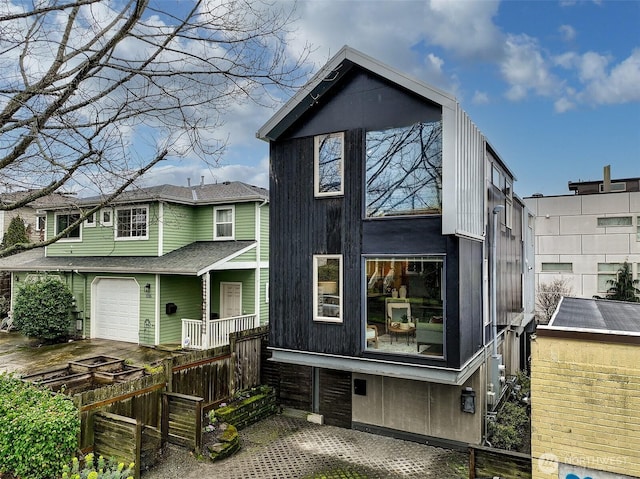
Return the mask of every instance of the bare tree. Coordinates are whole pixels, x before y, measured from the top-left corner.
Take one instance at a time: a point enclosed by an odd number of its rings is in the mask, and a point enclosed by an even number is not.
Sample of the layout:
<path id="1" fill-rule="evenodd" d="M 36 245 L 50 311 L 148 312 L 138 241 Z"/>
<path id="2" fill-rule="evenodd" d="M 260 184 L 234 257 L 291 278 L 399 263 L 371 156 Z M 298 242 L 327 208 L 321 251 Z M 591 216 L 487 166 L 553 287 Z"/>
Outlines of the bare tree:
<path id="1" fill-rule="evenodd" d="M 540 323 L 544 324 L 548 324 L 552 317 L 562 297 L 572 295 L 572 288 L 566 279 L 559 278 L 547 283 L 541 283 L 538 287 L 536 302 L 540 318 Z"/>
<path id="2" fill-rule="evenodd" d="M 230 106 L 249 99 L 266 105 L 272 103 L 274 88 L 290 89 L 302 81 L 308 48 L 290 62 L 285 54 L 294 12 L 263 0 L 198 0 L 179 2 L 160 0 L 53 0 L 29 3 L 0 0 L 0 192 L 9 188 L 31 191 L 19 200 L 0 204 L 0 210 L 16 209 L 53 192 L 73 189 L 80 184 L 91 184 L 104 199 L 102 204 L 82 212 L 79 219 L 46 243 L 15 245 L 18 250 L 48 244 L 62 237 L 104 204 L 108 203 L 161 160 L 195 154 L 212 165 L 218 163 L 225 141 L 216 135 Z"/>

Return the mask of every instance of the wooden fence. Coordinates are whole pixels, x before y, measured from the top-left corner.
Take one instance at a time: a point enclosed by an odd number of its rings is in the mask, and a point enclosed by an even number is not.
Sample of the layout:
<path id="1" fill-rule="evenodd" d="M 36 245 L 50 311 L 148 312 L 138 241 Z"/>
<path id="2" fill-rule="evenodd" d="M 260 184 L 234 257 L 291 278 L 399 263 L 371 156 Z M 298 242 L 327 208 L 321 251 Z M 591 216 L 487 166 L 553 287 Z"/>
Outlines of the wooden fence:
<path id="1" fill-rule="evenodd" d="M 120 460 L 135 462 L 137 467 L 145 468 L 153 464 L 163 443 L 167 441 L 199 451 L 201 444 L 203 414 L 209 408 L 230 398 L 235 391 L 260 385 L 261 355 L 268 332 L 267 326 L 233 334 L 229 345 L 209 350 L 182 352 L 164 361 L 162 372 L 123 383 L 114 384 L 74 395 L 73 399 L 79 409 L 81 418 L 80 449 L 85 452 L 93 451 L 97 453 L 105 450 L 107 456 L 112 454 Z M 107 446 L 116 442 L 122 445 L 123 455 Z M 132 425 L 140 425 L 140 431 L 131 433 Z M 115 431 L 120 431 L 118 440 L 114 440 Z M 130 458 L 132 453 L 137 459 Z"/>
<path id="2" fill-rule="evenodd" d="M 527 454 L 511 451 L 496 449 L 480 446 L 471 446 L 469 449 L 469 479 L 484 478 L 525 479 L 531 479 L 532 475 L 532 469 L 531 456 Z"/>

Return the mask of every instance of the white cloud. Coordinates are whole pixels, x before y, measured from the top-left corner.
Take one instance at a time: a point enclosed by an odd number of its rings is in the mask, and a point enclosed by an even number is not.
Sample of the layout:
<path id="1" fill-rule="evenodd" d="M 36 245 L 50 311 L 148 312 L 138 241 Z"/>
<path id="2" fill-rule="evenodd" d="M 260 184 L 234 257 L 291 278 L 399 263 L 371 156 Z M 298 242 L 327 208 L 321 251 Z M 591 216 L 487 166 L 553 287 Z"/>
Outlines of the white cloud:
<path id="1" fill-rule="evenodd" d="M 554 102 L 554 110 L 558 113 L 562 113 L 566 112 L 575 108 L 575 103 L 574 103 L 567 98 L 565 97 L 559 99 Z"/>
<path id="2" fill-rule="evenodd" d="M 577 34 L 575 30 L 572 26 L 568 25 L 561 25 L 558 29 L 562 36 L 565 41 L 571 41 L 575 39 Z"/>
<path id="3" fill-rule="evenodd" d="M 577 65 L 579 78 L 583 83 L 604 78 L 606 75 L 606 68 L 609 62 L 607 57 L 594 52 L 587 52 L 578 59 Z"/>
<path id="4" fill-rule="evenodd" d="M 509 36 L 505 44 L 505 57 L 500 67 L 503 77 L 510 86 L 506 95 L 510 100 L 515 101 L 525 98 L 530 90 L 541 96 L 550 96 L 558 87 L 560 82 L 551 72 L 549 66 L 543 56 L 540 47 L 534 38 L 523 34 Z"/>
<path id="5" fill-rule="evenodd" d="M 601 56 L 599 61 L 591 62 L 596 57 L 590 56 L 587 62 L 592 69 L 587 70 L 588 76 L 583 77 L 590 81 L 581 96 L 583 101 L 594 104 L 614 104 L 640 101 L 640 48 L 636 48 L 628 58 L 613 67 L 607 72 Z M 584 65 L 581 74 L 585 74 Z"/>
<path id="6" fill-rule="evenodd" d="M 479 91 L 477 89 L 474 93 L 472 100 L 472 103 L 478 105 L 485 105 L 490 103 L 489 97 L 487 93 L 485 92 Z"/>

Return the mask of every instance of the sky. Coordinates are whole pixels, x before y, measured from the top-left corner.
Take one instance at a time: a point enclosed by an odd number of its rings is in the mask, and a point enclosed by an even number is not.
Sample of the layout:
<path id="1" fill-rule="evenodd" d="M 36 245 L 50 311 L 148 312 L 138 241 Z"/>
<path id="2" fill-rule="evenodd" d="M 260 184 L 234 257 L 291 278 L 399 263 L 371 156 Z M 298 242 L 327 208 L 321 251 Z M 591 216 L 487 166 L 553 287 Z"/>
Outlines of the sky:
<path id="1" fill-rule="evenodd" d="M 604 165 L 610 165 L 612 178 L 640 177 L 640 0 L 596 0 L 480 1 L 300 0 L 296 7 L 297 19 L 288 40 L 289 52 L 293 59 L 307 43 L 313 47 L 311 74 L 315 72 L 344 45 L 348 45 L 424 82 L 453 94 L 516 177 L 515 193 L 522 198 L 538 193 L 547 196 L 569 194 L 568 182 L 602 179 Z M 276 111 L 252 103 L 238 104 L 228 113 L 221 133 L 228 135 L 228 146 L 219 168 L 204 167 L 195 160 L 184 159 L 178 164 L 160 165 L 151 172 L 146 182 L 182 184 L 201 182 L 241 181 L 268 188 L 268 144 L 256 138 L 255 133 Z M 282 96 L 282 105 L 290 97 Z"/>

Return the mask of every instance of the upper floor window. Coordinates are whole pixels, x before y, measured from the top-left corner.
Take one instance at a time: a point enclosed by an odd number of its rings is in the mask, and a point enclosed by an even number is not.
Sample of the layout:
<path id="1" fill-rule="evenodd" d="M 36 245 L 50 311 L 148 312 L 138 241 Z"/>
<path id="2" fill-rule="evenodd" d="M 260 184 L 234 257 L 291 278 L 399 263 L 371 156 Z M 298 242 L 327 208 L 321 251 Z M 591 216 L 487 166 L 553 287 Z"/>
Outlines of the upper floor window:
<path id="1" fill-rule="evenodd" d="M 638 216 L 637 219 L 637 235 L 636 239 L 639 243 L 640 241 L 640 216 Z"/>
<path id="2" fill-rule="evenodd" d="M 541 266 L 542 272 L 562 272 L 571 273 L 573 270 L 573 263 L 549 263 L 543 262 Z"/>
<path id="3" fill-rule="evenodd" d="M 95 227 L 96 225 L 96 214 L 94 213 L 92 213 L 86 217 L 84 223 L 85 226 L 88 227 Z"/>
<path id="4" fill-rule="evenodd" d="M 632 217 L 601 217 L 597 218 L 597 227 L 618 226 L 632 226 Z"/>
<path id="5" fill-rule="evenodd" d="M 429 214 L 442 214 L 442 125 L 441 121 L 423 123 L 417 123 L 408 127 L 390 129 L 382 131 L 367 131 L 366 136 L 366 217 L 374 217 Z"/>
<path id="6" fill-rule="evenodd" d="M 80 219 L 80 213 L 56 213 L 55 218 L 55 234 L 58 235 L 72 224 Z M 78 224 L 61 238 L 63 240 L 76 240 L 76 241 L 81 239 L 81 229 L 79 224 Z"/>
<path id="7" fill-rule="evenodd" d="M 111 209 L 109 208 L 101 210 L 101 225 L 104 226 L 112 226 L 113 224 L 113 214 Z"/>
<path id="8" fill-rule="evenodd" d="M 597 285 L 599 293 L 606 293 L 609 289 L 614 281 L 617 281 L 618 277 L 618 272 L 622 265 L 621 263 L 598 263 L 598 268 Z"/>
<path id="9" fill-rule="evenodd" d="M 610 183 L 610 187 L 609 192 L 622 192 L 626 191 L 626 182 L 617 182 L 615 183 Z M 603 183 L 599 184 L 599 192 L 601 193 L 605 192 Z"/>
<path id="10" fill-rule="evenodd" d="M 344 193 L 343 188 L 343 168 L 344 146 L 344 132 L 325 135 L 319 135 L 314 138 L 315 197 L 342 195 Z"/>
<path id="11" fill-rule="evenodd" d="M 342 255 L 314 255 L 313 260 L 313 321 L 342 322 Z"/>
<path id="12" fill-rule="evenodd" d="M 214 239 L 219 240 L 225 240 L 234 239 L 234 206 L 228 206 L 226 207 L 214 207 Z"/>
<path id="13" fill-rule="evenodd" d="M 116 209 L 116 219 L 117 223 L 116 234 L 116 239 L 148 239 L 148 206 L 138 206 L 136 207 L 124 207 Z"/>

